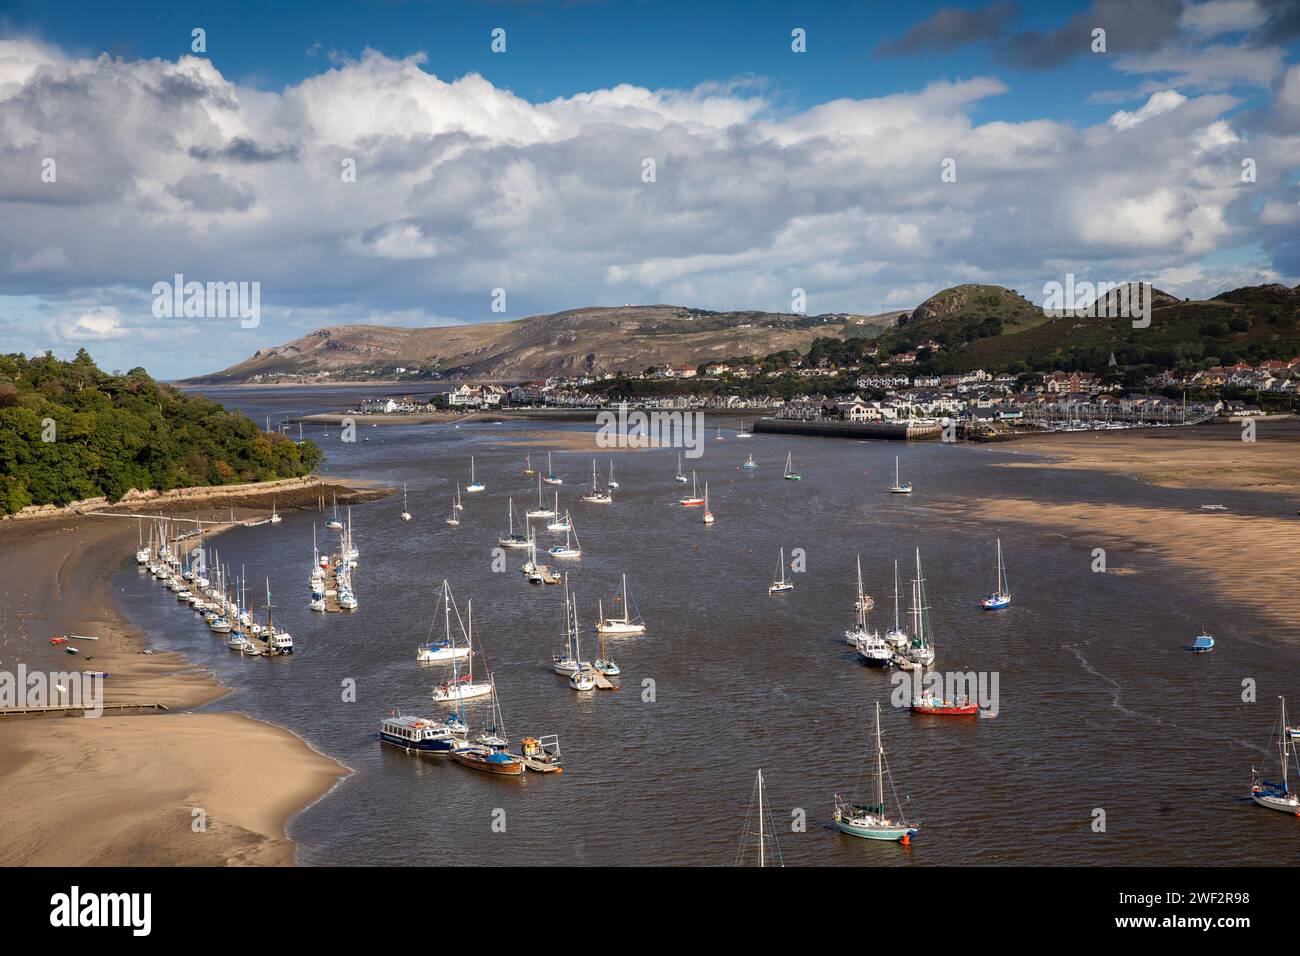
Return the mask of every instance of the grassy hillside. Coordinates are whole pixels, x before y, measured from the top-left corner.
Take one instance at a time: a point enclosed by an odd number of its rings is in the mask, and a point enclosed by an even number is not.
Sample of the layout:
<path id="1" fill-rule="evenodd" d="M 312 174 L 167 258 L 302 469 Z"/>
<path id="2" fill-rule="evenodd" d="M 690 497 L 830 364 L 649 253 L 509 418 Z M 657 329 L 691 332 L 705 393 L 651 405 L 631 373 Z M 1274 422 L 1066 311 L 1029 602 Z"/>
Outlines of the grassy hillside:
<path id="1" fill-rule="evenodd" d="M 119 376 L 105 374 L 83 349 L 71 363 L 47 355 L 29 359 L 22 355 L 0 355 L 0 513 L 11 513 L 31 504 L 67 504 L 71 501 L 102 496 L 115 500 L 133 488 L 140 490 L 239 483 L 300 476 L 312 470 L 322 458 L 320 450 L 310 442 L 300 445 L 279 434 L 262 434 L 252 421 L 209 400 L 184 394 L 158 383 L 138 368 Z"/>

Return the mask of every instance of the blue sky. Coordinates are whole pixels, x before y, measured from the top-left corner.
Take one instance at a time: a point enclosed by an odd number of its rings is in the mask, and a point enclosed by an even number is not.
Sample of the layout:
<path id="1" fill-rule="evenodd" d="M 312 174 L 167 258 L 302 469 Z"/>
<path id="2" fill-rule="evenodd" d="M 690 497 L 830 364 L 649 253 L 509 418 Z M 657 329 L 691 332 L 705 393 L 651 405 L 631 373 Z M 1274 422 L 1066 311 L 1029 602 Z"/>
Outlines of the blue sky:
<path id="1" fill-rule="evenodd" d="M 1092 0 L 1046 3 L 852 4 L 600 2 L 103 3 L 9 1 L 0 20 L 0 212 L 11 225 L 0 237 L 0 349 L 68 353 L 84 345 L 109 366 L 144 362 L 169 377 L 208 371 L 323 326 L 356 322 L 409 325 L 497 320 L 591 304 L 664 301 L 710 308 L 788 309 L 792 288 L 806 288 L 810 311 L 877 311 L 908 306 L 957 281 L 989 281 L 1031 291 L 1069 270 L 1107 281 L 1146 277 L 1179 294 L 1201 296 L 1255 281 L 1297 281 L 1300 261 L 1296 156 L 1300 156 L 1300 5 L 1290 0 Z M 203 280 L 260 282 L 262 318 L 254 328 L 227 328 L 201 352 L 175 347 L 198 324 L 152 315 L 150 289 L 177 272 Z M 348 157 L 358 162 L 358 181 L 340 189 L 337 166 Z M 1107 28 L 1106 53 L 1088 49 L 1093 25 Z M 510 293 L 504 316 L 488 306 L 494 288 Z M 957 182 L 940 184 L 940 162 L 956 159 Z M 191 55 L 190 31 L 205 28 L 207 51 Z M 791 52 L 793 28 L 807 31 L 807 53 Z M 507 52 L 490 51 L 490 32 L 505 29 Z M 38 178 L 45 160 L 57 161 L 57 182 Z M 1258 177 L 1244 184 L 1238 168 L 1249 157 Z M 656 180 L 642 181 L 643 160 L 658 162 Z"/>

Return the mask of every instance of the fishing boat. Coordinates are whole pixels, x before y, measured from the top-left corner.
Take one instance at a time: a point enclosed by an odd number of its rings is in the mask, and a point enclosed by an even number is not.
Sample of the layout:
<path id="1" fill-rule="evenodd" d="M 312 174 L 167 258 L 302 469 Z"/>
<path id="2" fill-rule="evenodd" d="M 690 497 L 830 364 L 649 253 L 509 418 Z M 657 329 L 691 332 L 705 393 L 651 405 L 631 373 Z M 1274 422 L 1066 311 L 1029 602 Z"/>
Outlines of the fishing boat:
<path id="1" fill-rule="evenodd" d="M 693 470 L 691 475 L 692 489 L 691 495 L 679 498 L 679 505 L 688 507 L 701 506 L 704 504 L 704 499 L 699 493 L 696 476 L 696 474 Z"/>
<path id="2" fill-rule="evenodd" d="M 539 474 L 537 483 L 538 495 L 538 501 L 537 508 L 526 510 L 526 518 L 554 518 L 556 514 L 555 510 L 545 506 L 542 496 L 541 477 Z M 556 498 L 558 504 L 558 492 Z"/>
<path id="3" fill-rule="evenodd" d="M 456 748 L 451 753 L 456 762 L 473 769 L 498 775 L 522 776 L 526 770 L 523 758 L 509 753 L 508 744 L 499 705 L 499 698 L 493 693 L 493 726 L 477 736 L 473 742 Z"/>
<path id="4" fill-rule="evenodd" d="M 894 649 L 885 641 L 881 637 L 878 631 L 867 630 L 865 620 L 865 612 L 858 612 L 862 616 L 858 623 L 858 628 L 860 635 L 857 646 L 860 661 L 863 665 L 871 667 L 889 667 L 894 661 Z"/>
<path id="5" fill-rule="evenodd" d="M 1215 645 L 1215 639 L 1207 634 L 1203 633 L 1195 637 L 1193 643 L 1188 647 L 1192 652 L 1198 654 L 1208 653 L 1214 649 Z"/>
<path id="6" fill-rule="evenodd" d="M 582 671 L 591 671 L 592 663 L 581 660 L 580 656 L 578 626 L 575 602 L 569 595 L 566 575 L 565 588 L 565 606 L 566 644 L 562 650 L 553 655 L 552 665 L 554 672 L 563 676 L 569 676 Z"/>
<path id="7" fill-rule="evenodd" d="M 713 524 L 715 519 L 709 505 L 709 499 L 708 482 L 706 481 L 704 493 L 704 500 L 702 520 L 704 524 L 709 525 Z"/>
<path id="8" fill-rule="evenodd" d="M 783 476 L 785 480 L 801 480 L 801 474 L 794 472 L 792 465 L 792 452 L 788 452 Z"/>
<path id="9" fill-rule="evenodd" d="M 598 621 L 597 631 L 603 635 L 637 635 L 645 633 L 646 626 L 638 611 L 634 616 L 632 612 L 634 601 L 630 602 L 627 586 L 626 574 L 622 574 L 622 591 L 621 602 L 624 613 L 619 617 L 603 617 L 603 609 Z M 616 599 L 616 604 L 620 602 Z"/>
<path id="10" fill-rule="evenodd" d="M 614 464 L 611 458 L 609 465 L 609 475 L 606 484 L 609 489 L 616 489 L 620 487 L 619 483 L 614 479 Z"/>
<path id="11" fill-rule="evenodd" d="M 567 511 L 561 518 L 558 507 L 558 493 L 556 493 L 554 501 L 555 505 L 554 511 L 556 516 L 555 519 L 547 524 L 547 529 L 553 532 L 568 531 L 572 529 L 572 523 Z"/>
<path id="12" fill-rule="evenodd" d="M 337 501 L 337 494 L 335 493 L 333 497 L 333 517 L 325 523 L 325 528 L 329 530 L 342 530 L 343 525 L 338 516 Z"/>
<path id="13" fill-rule="evenodd" d="M 1011 602 L 1011 597 L 1001 548 L 1000 539 L 997 539 L 996 554 L 996 582 L 994 592 L 984 598 L 981 602 L 981 607 L 987 610 L 1007 608 Z"/>
<path id="14" fill-rule="evenodd" d="M 752 454 L 750 454 L 740 467 L 746 469 L 755 469 L 758 467 L 756 462 L 754 459 Z"/>
<path id="15" fill-rule="evenodd" d="M 555 473 L 553 466 L 551 453 L 548 452 L 548 461 L 547 474 L 541 478 L 545 483 L 553 485 L 559 485 L 563 483 L 562 478 Z"/>
<path id="16" fill-rule="evenodd" d="M 682 456 L 680 452 L 678 456 L 677 470 L 673 480 L 684 484 L 688 479 L 683 472 L 682 465 Z"/>
<path id="17" fill-rule="evenodd" d="M 452 527 L 459 527 L 460 521 L 458 510 L 458 506 L 454 500 L 448 516 L 445 520 L 446 524 Z"/>
<path id="18" fill-rule="evenodd" d="M 756 774 L 755 791 L 748 808 L 735 862 L 736 867 L 745 865 L 748 845 L 748 837 L 757 836 L 757 864 L 762 869 L 768 865 L 769 845 L 774 853 L 776 866 L 780 867 L 784 866 L 774 821 L 772 818 L 770 806 L 765 806 L 764 800 L 765 792 L 763 774 L 760 768 Z M 750 820 L 755 818 L 755 799 L 757 804 L 757 831 L 750 831 Z"/>
<path id="19" fill-rule="evenodd" d="M 555 558 L 577 559 L 582 557 L 582 551 L 570 514 L 566 510 L 564 519 L 565 531 L 565 543 L 561 545 L 554 545 L 548 550 L 548 554 Z"/>
<path id="20" fill-rule="evenodd" d="M 449 618 L 451 612 L 455 611 L 460 627 L 464 646 L 471 649 L 471 653 L 467 655 L 468 671 L 464 678 L 458 674 L 459 657 L 452 657 L 453 677 L 437 685 L 432 692 L 432 699 L 437 703 L 457 702 L 493 694 L 494 684 L 490 682 L 474 681 L 473 665 L 474 657 L 472 649 L 472 601 L 467 602 L 467 619 L 462 623 L 458 609 L 448 596 L 447 627 L 447 641 L 451 637 Z"/>
<path id="21" fill-rule="evenodd" d="M 894 588 L 893 592 L 894 604 L 894 626 L 883 636 L 886 642 L 896 649 L 902 649 L 908 643 L 908 636 L 905 630 L 901 627 L 900 616 L 900 581 L 898 569 L 898 561 L 894 560 Z"/>
<path id="22" fill-rule="evenodd" d="M 1289 767 L 1293 751 L 1290 742 L 1292 736 L 1289 731 L 1286 714 L 1285 697 L 1280 699 L 1281 712 L 1280 725 L 1281 729 L 1277 743 L 1282 778 L 1280 783 L 1263 779 L 1256 770 L 1252 769 L 1252 779 L 1251 796 L 1255 803 L 1266 808 L 1300 816 L 1300 797 L 1289 789 Z"/>
<path id="23" fill-rule="evenodd" d="M 498 538 L 498 544 L 503 547 L 515 549 L 529 547 L 530 541 L 527 535 L 515 532 L 513 528 L 513 498 L 508 501 L 508 530 L 506 534 Z"/>
<path id="24" fill-rule="evenodd" d="M 591 503 L 613 503 L 612 495 L 606 490 L 602 490 L 597 473 L 595 460 L 593 458 L 592 465 L 592 478 L 590 491 L 582 496 L 582 500 Z"/>
<path id="25" fill-rule="evenodd" d="M 770 594 L 792 591 L 794 589 L 793 582 L 787 578 L 785 573 L 786 567 L 784 560 L 784 552 L 781 547 L 778 566 L 778 579 L 769 585 L 768 592 Z"/>
<path id="26" fill-rule="evenodd" d="M 601 647 L 600 657 L 593 662 L 593 669 L 607 677 L 616 677 L 621 675 L 621 668 L 607 655 L 605 647 L 605 631 L 598 627 Z M 603 620 L 603 605 L 598 603 L 598 621 Z"/>
<path id="27" fill-rule="evenodd" d="M 905 484 L 901 483 L 900 476 L 899 456 L 896 457 L 895 481 L 888 489 L 890 493 L 909 495 L 912 493 L 912 485 L 910 482 Z"/>
<path id="28" fill-rule="evenodd" d="M 412 517 L 407 508 L 407 488 L 405 482 L 403 485 L 403 510 L 400 515 L 401 520 L 406 521 L 410 521 Z"/>
<path id="29" fill-rule="evenodd" d="M 552 734 L 535 737 L 525 737 L 521 742 L 521 755 L 526 768 L 532 771 L 542 773 L 563 773 L 562 757 L 557 735 Z"/>
<path id="30" fill-rule="evenodd" d="M 448 580 L 444 579 L 442 593 L 439 598 L 430 627 L 427 641 L 417 645 L 416 661 L 423 663 L 445 663 L 469 658 L 473 652 L 468 640 L 460 644 L 455 641 L 450 624 L 450 617 L 454 606 Z M 443 610 L 444 622 L 444 638 L 435 641 L 431 639 L 432 631 L 439 607 Z"/>
<path id="31" fill-rule="evenodd" d="M 896 816 L 892 817 L 886 814 L 884 790 L 884 779 L 886 772 L 880 720 L 880 709 L 878 701 L 875 706 L 876 714 L 875 752 L 876 764 L 876 803 L 868 805 L 853 804 L 844 801 L 836 794 L 833 818 L 836 827 L 842 832 L 859 838 L 897 842 L 908 845 L 919 831 L 919 823 L 907 821 L 900 805 Z M 891 791 L 893 790 L 891 774 Z"/>
<path id="32" fill-rule="evenodd" d="M 382 720 L 379 736 L 381 742 L 397 747 L 407 752 L 449 754 L 457 748 L 466 746 L 467 727 L 457 715 L 453 714 L 442 720 L 423 717 L 404 715 L 399 712 Z"/>
<path id="33" fill-rule="evenodd" d="M 924 582 L 918 548 L 916 552 L 916 577 L 912 583 L 912 634 L 909 642 L 895 658 L 895 663 L 905 669 L 919 669 L 932 666 L 936 658 L 936 654 L 929 622 L 928 607 L 925 602 Z"/>
<path id="34" fill-rule="evenodd" d="M 470 480 L 465 489 L 467 493 L 478 493 L 485 490 L 485 485 L 477 480 L 475 476 L 475 466 L 474 457 L 471 455 L 471 471 Z"/>

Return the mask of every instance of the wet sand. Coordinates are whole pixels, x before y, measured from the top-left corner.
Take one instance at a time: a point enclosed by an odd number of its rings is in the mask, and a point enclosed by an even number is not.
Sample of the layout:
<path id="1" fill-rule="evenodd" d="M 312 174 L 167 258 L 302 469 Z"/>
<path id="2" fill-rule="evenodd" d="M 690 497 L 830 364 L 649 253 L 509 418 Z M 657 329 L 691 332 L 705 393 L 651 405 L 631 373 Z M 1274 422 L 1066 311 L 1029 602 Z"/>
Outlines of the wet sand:
<path id="1" fill-rule="evenodd" d="M 291 816 L 325 793 L 348 769 L 314 751 L 289 731 L 233 713 L 174 714 L 216 700 L 227 692 L 210 675 L 174 653 L 144 654 L 149 642 L 126 623 L 113 594 L 114 573 L 137 547 L 137 522 L 126 518 L 68 514 L 0 523 L 0 669 L 14 671 L 21 662 L 31 671 L 105 671 L 104 704 L 160 705 L 173 713 L 140 710 L 88 719 L 78 716 L 2 717 L 0 725 L 0 865 L 293 863 L 293 848 L 283 829 Z M 269 502 L 252 493 L 232 498 L 136 505 L 137 510 L 215 520 L 255 520 L 266 516 Z M 277 508 L 314 507 L 320 491 L 314 487 L 276 495 Z M 48 639 L 70 633 L 100 638 L 76 643 L 82 653 L 74 657 Z M 190 827 L 193 806 L 207 810 L 207 831 L 196 834 Z"/>

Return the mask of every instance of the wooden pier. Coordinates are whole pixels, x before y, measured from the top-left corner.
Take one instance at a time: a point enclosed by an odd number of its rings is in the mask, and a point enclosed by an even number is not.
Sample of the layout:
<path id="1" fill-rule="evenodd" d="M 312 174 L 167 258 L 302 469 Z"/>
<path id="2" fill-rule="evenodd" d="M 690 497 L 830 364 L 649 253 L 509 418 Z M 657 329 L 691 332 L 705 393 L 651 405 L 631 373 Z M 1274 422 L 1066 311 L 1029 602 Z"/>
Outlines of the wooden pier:
<path id="1" fill-rule="evenodd" d="M 30 707 L 0 708 L 0 717 L 36 716 L 60 713 L 75 713 L 93 709 L 83 705 L 72 705 L 53 705 Z M 152 703 L 118 704 L 102 704 L 98 709 L 105 711 L 156 710 L 166 712 L 169 708 L 161 702 Z"/>

